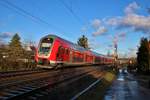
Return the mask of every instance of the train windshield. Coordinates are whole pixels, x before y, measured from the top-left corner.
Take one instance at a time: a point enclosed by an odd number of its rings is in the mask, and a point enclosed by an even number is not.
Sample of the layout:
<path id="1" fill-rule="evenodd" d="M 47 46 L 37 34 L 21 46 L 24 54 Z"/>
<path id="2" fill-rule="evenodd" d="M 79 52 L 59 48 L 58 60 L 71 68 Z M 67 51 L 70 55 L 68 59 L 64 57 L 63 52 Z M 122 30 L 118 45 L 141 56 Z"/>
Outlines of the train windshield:
<path id="1" fill-rule="evenodd" d="M 39 53 L 46 54 L 48 54 L 52 46 L 53 40 L 54 42 L 53 38 L 46 38 L 42 40 L 40 44 Z"/>

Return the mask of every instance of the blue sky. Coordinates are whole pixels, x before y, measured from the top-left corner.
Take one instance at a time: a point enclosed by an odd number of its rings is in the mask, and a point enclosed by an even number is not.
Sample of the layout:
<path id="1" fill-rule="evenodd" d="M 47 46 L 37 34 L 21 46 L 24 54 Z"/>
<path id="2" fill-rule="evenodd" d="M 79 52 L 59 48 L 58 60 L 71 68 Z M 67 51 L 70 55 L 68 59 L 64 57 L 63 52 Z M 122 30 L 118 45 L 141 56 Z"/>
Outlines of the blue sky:
<path id="1" fill-rule="evenodd" d="M 46 23 L 41 22 L 35 19 L 28 15 L 27 15 L 15 8 L 10 6 L 5 0 L 0 0 L 0 35 L 1 39 L 8 41 L 10 39 L 6 36 L 5 38 L 3 35 L 13 36 L 11 35 L 18 32 L 21 37 L 22 41 L 26 41 L 30 40 L 33 41 L 38 42 L 40 38 L 50 33 L 55 34 L 59 36 L 75 43 L 80 36 L 84 34 L 88 37 L 91 47 L 96 51 L 103 54 L 107 54 L 108 51 L 113 52 L 113 48 L 112 45 L 117 42 L 118 46 L 118 52 L 123 55 L 126 54 L 135 55 L 136 49 L 141 37 L 145 37 L 149 35 L 150 25 L 146 23 L 150 22 L 149 15 L 146 8 L 150 6 L 149 0 L 91 0 L 6 0 L 8 1 L 16 6 L 41 19 Z M 129 19 L 133 19 L 133 21 Z"/>

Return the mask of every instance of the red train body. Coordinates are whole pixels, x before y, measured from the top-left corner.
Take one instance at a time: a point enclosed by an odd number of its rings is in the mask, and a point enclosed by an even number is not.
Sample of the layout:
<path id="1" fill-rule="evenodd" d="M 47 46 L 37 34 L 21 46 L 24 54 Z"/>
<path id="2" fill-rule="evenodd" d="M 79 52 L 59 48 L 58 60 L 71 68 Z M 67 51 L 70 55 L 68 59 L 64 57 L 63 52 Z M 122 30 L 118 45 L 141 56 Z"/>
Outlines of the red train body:
<path id="1" fill-rule="evenodd" d="M 91 51 L 83 48 L 84 47 L 79 46 L 76 44 L 72 43 L 57 36 L 53 35 L 48 35 L 44 37 L 40 40 L 40 42 L 36 51 L 35 59 L 38 64 L 41 67 L 49 68 L 51 67 L 55 67 L 59 65 L 67 66 L 76 65 L 80 65 L 97 64 L 113 64 L 114 60 L 112 57 L 108 57 Z"/>

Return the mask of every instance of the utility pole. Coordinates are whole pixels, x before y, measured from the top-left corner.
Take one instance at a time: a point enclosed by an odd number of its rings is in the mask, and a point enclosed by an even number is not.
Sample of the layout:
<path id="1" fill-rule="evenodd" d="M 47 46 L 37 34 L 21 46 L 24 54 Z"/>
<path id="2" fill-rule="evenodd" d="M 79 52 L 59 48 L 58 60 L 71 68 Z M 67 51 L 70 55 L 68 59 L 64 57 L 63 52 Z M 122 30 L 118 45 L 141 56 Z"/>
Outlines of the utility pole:
<path id="1" fill-rule="evenodd" d="M 116 42 L 114 45 L 115 50 L 114 50 L 116 61 L 118 58 L 118 46 Z"/>
<path id="2" fill-rule="evenodd" d="M 115 59 L 114 64 L 116 69 L 118 69 L 118 46 L 116 41 L 114 44 L 114 61 Z"/>

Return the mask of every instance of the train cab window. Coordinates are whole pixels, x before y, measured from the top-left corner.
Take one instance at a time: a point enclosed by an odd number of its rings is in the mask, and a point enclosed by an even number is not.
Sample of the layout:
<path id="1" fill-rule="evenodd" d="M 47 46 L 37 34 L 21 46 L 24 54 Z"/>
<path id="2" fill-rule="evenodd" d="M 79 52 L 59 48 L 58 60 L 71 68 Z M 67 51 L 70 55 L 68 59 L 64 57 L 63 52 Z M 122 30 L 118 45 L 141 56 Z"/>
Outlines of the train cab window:
<path id="1" fill-rule="evenodd" d="M 53 38 L 45 38 L 41 41 L 40 45 L 39 52 L 48 53 L 50 50 L 52 46 L 53 40 L 54 42 Z"/>

